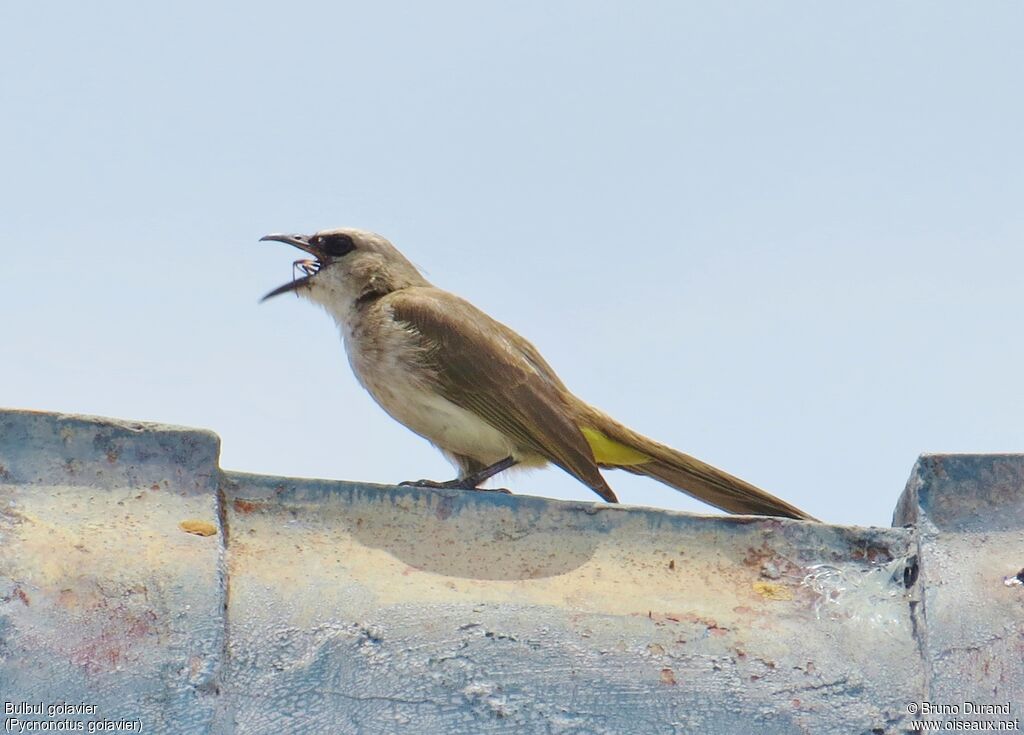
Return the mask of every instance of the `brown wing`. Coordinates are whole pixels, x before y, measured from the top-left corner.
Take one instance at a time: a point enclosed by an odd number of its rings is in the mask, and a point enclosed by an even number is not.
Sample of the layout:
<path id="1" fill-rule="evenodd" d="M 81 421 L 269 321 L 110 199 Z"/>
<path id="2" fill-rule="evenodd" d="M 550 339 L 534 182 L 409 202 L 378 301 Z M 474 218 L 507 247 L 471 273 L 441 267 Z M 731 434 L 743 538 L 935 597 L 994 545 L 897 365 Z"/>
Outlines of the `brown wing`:
<path id="1" fill-rule="evenodd" d="M 423 360 L 430 373 L 436 375 L 436 388 L 447 400 L 475 414 L 528 450 L 546 458 L 574 476 L 609 502 L 617 502 L 614 494 L 601 475 L 589 445 L 568 411 L 564 386 L 533 346 L 513 331 L 458 297 L 435 288 L 409 288 L 388 296 L 389 305 L 396 320 L 405 324 L 422 338 L 424 346 Z"/>

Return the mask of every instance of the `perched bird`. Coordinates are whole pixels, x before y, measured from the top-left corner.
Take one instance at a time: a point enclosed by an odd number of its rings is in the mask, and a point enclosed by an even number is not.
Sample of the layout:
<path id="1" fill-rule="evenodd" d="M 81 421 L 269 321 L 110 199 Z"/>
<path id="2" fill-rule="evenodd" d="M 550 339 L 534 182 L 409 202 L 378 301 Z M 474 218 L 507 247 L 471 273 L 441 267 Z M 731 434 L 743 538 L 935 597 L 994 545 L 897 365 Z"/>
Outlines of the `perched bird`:
<path id="1" fill-rule="evenodd" d="M 366 231 L 343 228 L 303 235 L 269 234 L 260 240 L 288 243 L 314 256 L 294 263 L 305 274 L 269 292 L 263 300 L 291 291 L 320 305 L 333 317 L 341 332 L 351 366 L 360 383 L 389 415 L 439 448 L 458 469 L 458 478 L 447 482 L 417 481 L 412 485 L 476 489 L 490 477 L 515 465 L 538 467 L 553 462 L 609 502 L 619 502 L 599 470 L 611 467 L 651 477 L 727 512 L 778 516 L 814 520 L 810 515 L 746 482 L 697 459 L 638 434 L 575 396 L 530 342 L 463 299 L 432 285 L 385 237 Z"/>

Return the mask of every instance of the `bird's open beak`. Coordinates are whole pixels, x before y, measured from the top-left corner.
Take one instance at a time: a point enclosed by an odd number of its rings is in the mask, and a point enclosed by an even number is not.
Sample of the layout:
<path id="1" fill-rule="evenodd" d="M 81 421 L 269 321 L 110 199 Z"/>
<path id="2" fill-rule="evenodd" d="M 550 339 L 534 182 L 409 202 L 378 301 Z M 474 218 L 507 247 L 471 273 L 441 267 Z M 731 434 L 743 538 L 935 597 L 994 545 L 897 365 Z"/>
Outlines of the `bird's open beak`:
<path id="1" fill-rule="evenodd" d="M 321 250 L 311 244 L 308 236 L 292 234 L 286 234 L 274 233 L 261 237 L 259 241 L 276 241 L 292 245 L 310 254 L 319 259 L 323 254 Z"/>
<path id="2" fill-rule="evenodd" d="M 280 234 L 269 234 L 259 239 L 262 241 L 276 241 L 292 245 L 314 256 L 315 260 L 306 260 L 296 261 L 296 265 L 300 267 L 307 275 L 295 279 L 271 291 L 261 298 L 261 303 L 275 296 L 295 290 L 305 286 L 316 273 L 320 265 L 320 260 L 323 254 L 320 250 L 311 244 L 309 237 L 302 235 Z"/>

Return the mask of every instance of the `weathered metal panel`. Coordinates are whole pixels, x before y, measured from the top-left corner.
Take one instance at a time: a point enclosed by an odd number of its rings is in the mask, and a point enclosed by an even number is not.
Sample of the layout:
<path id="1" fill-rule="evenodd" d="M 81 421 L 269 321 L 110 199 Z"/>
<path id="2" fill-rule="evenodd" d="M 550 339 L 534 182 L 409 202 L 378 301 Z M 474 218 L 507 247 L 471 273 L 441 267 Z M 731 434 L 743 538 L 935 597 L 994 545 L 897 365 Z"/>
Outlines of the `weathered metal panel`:
<path id="1" fill-rule="evenodd" d="M 29 412 L 0 412 L 0 698 L 14 710 L 41 705 L 42 713 L 4 713 L 7 731 L 19 731 L 11 722 L 136 723 L 139 733 L 208 732 L 217 712 L 216 683 L 222 661 L 224 601 L 216 507 L 218 439 L 213 434 L 170 427 Z M 190 520 L 215 533 L 207 537 L 185 532 L 178 524 Z M 49 706 L 67 702 L 87 711 L 48 713 Z"/>
<path id="2" fill-rule="evenodd" d="M 217 438 L 205 432 L 54 414 L 0 411 L 0 697 L 13 706 L 70 703 L 95 707 L 91 713 L 4 715 L 22 720 L 130 721 L 153 733 L 692 733 L 893 733 L 905 731 L 919 703 L 1010 703 L 1019 718 L 1024 680 L 1024 588 L 1009 584 L 1024 565 L 1024 457 L 925 457 L 919 462 L 897 513 L 898 529 L 849 528 L 766 518 L 714 517 L 495 494 L 424 490 L 224 473 L 217 468 Z"/>
<path id="3" fill-rule="evenodd" d="M 241 732 L 425 733 L 569 732 L 588 733 L 854 733 L 888 729 L 923 691 L 923 676 L 903 582 L 911 535 L 904 530 L 843 528 L 785 520 L 709 517 L 495 494 L 361 486 L 226 473 L 231 631 L 226 681 Z"/>
<path id="4" fill-rule="evenodd" d="M 922 600 L 918 614 L 929 679 L 929 701 L 961 710 L 935 719 L 971 722 L 1010 721 L 1024 719 L 1024 585 L 1024 455 L 924 455 L 917 461 L 897 509 L 893 525 L 914 525 L 919 541 L 920 572 L 915 590 Z M 1009 716 L 969 710 L 974 705 L 1009 705 Z"/>

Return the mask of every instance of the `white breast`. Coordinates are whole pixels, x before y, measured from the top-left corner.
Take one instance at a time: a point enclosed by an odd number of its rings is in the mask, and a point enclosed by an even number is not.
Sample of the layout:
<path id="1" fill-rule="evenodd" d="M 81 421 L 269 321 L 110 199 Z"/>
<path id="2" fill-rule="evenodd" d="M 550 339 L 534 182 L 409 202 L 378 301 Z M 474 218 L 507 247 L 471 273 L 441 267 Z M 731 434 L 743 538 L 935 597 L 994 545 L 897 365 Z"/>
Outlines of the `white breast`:
<path id="1" fill-rule="evenodd" d="M 515 446 L 506 436 L 472 413 L 447 400 L 434 391 L 413 361 L 418 348 L 415 335 L 388 319 L 371 322 L 377 325 L 374 329 L 364 320 L 339 322 L 349 360 L 357 379 L 383 409 L 396 420 L 445 451 L 474 458 L 488 466 L 509 456 L 518 456 Z"/>

